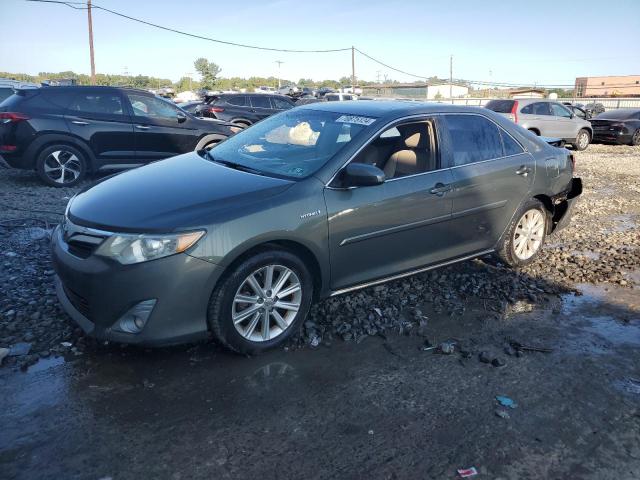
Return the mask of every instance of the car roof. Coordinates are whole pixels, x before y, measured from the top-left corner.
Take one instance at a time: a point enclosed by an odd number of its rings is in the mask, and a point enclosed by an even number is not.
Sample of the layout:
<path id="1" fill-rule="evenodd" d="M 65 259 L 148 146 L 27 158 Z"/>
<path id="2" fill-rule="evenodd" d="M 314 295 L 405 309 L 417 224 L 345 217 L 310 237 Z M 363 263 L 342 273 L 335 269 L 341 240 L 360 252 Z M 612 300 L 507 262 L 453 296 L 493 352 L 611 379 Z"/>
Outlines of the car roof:
<path id="1" fill-rule="evenodd" d="M 71 86 L 49 86 L 41 87 L 39 91 L 73 91 L 92 90 L 101 89 L 107 91 L 129 91 L 154 96 L 154 94 L 146 90 L 132 87 L 118 87 L 114 86 L 92 85 L 75 85 Z"/>
<path id="2" fill-rule="evenodd" d="M 390 119 L 413 115 L 436 113 L 468 113 L 472 112 L 487 115 L 488 110 L 480 107 L 460 106 L 434 102 L 422 102 L 418 101 L 414 102 L 396 101 L 346 101 L 344 102 L 326 102 L 309 104 L 298 107 L 298 108 L 361 116 L 370 116 L 378 118 L 386 118 Z"/>

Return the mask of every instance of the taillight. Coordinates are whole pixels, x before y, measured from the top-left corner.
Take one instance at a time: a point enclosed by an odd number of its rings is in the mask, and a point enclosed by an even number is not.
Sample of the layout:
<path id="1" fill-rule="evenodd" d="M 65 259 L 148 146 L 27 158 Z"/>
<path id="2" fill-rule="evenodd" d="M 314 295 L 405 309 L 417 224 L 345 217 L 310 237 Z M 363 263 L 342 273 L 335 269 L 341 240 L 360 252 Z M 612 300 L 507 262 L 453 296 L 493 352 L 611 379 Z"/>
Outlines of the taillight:
<path id="1" fill-rule="evenodd" d="M 0 112 L 0 123 L 6 124 L 6 123 L 23 121 L 24 120 L 28 120 L 30 117 L 22 113 L 16 112 Z"/>
<path id="2" fill-rule="evenodd" d="M 513 103 L 513 105 L 511 111 L 512 116 L 513 114 L 513 119 L 514 123 L 518 124 L 517 108 L 518 110 L 518 102 L 516 99 Z"/>
<path id="3" fill-rule="evenodd" d="M 212 113 L 219 113 L 224 111 L 224 108 L 215 106 L 213 107 L 208 107 L 208 111 Z"/>

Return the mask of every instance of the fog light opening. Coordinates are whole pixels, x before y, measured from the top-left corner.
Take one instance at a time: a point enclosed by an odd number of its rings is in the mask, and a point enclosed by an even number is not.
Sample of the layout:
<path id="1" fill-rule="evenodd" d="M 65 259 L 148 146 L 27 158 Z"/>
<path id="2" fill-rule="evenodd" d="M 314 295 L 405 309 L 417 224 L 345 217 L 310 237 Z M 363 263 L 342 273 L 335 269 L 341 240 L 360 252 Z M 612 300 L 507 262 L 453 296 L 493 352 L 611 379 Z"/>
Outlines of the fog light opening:
<path id="1" fill-rule="evenodd" d="M 157 299 L 151 299 L 149 300 L 141 301 L 124 314 L 116 324 L 115 329 L 126 333 L 137 334 L 143 330 L 156 303 Z"/>

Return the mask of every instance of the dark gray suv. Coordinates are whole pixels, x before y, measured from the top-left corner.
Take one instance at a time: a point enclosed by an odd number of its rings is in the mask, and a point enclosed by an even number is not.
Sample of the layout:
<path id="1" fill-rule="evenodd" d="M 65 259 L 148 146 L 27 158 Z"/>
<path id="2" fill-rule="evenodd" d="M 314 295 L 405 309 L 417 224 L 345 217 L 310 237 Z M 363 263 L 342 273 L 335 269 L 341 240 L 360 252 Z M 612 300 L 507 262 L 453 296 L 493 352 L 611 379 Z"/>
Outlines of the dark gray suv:
<path id="1" fill-rule="evenodd" d="M 299 107 L 268 118 L 211 149 L 168 159 L 107 179 L 71 199 L 64 222 L 53 234 L 53 255 L 59 297 L 65 309 L 86 332 L 101 339 L 151 345 L 189 341 L 212 334 L 220 342 L 238 352 L 258 352 L 281 343 L 304 321 L 312 301 L 493 252 L 514 267 L 529 263 L 539 254 L 547 236 L 567 224 L 574 199 L 581 193 L 581 180 L 573 177 L 573 157 L 567 150 L 551 146 L 499 115 L 485 109 L 421 103 L 385 102 L 335 102 Z"/>

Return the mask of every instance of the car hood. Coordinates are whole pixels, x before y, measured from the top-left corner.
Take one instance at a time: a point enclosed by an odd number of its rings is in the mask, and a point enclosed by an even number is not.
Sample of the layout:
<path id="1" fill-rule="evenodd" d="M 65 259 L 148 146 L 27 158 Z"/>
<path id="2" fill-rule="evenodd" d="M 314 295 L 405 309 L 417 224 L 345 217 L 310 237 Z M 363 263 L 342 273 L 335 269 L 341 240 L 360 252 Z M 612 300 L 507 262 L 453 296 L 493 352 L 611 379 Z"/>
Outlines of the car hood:
<path id="1" fill-rule="evenodd" d="M 172 232 L 217 222 L 226 213 L 244 206 L 260 203 L 294 185 L 293 181 L 254 174 L 230 168 L 204 158 L 194 152 L 157 162 L 107 178 L 79 193 L 72 201 L 68 210 L 70 221 L 84 226 L 118 232 Z"/>

